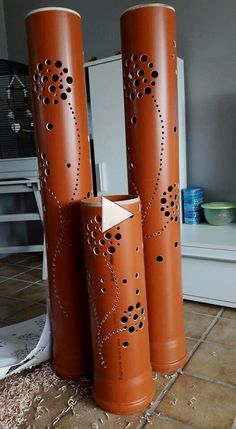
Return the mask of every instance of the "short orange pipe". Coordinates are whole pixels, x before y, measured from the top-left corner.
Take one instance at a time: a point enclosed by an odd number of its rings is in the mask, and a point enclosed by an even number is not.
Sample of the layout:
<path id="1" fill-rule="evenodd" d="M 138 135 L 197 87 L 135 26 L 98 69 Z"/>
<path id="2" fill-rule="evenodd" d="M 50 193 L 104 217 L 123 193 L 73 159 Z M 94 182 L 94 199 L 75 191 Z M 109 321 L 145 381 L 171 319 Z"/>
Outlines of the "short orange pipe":
<path id="1" fill-rule="evenodd" d="M 151 356 L 153 370 L 164 372 L 173 371 L 182 366 L 186 359 L 186 354 L 183 323 L 183 310 L 181 280 L 180 229 L 179 204 L 178 136 L 177 105 L 177 79 L 176 24 L 175 12 L 172 7 L 156 4 L 130 8 L 121 16 L 121 27 L 126 127 L 129 185 L 129 192 L 140 195 L 142 204 L 142 219 L 143 225 L 147 291 L 149 316 Z"/>
<path id="2" fill-rule="evenodd" d="M 153 398 L 154 392 L 150 361 L 146 296 L 140 202 L 139 198 L 134 198 L 130 196 L 112 196 L 107 198 L 133 213 L 132 217 L 111 228 L 105 232 L 102 232 L 102 206 L 100 197 L 92 198 L 82 201 L 82 208 L 85 250 L 90 307 L 94 363 L 94 383 L 93 396 L 98 405 L 107 411 L 119 414 L 130 414 L 145 408 Z"/>
<path id="3" fill-rule="evenodd" d="M 85 83 L 83 67 L 83 48 L 80 16 L 75 12 L 60 8 L 46 8 L 31 12 L 26 19 L 34 112 L 34 116 L 41 184 L 44 204 L 44 214 L 46 231 L 49 283 L 51 303 L 51 313 L 53 337 L 53 367 L 61 377 L 76 379 L 90 371 L 91 361 L 88 304 L 82 240 L 82 228 L 80 216 L 80 200 L 92 194 L 92 184 L 88 135 Z"/>

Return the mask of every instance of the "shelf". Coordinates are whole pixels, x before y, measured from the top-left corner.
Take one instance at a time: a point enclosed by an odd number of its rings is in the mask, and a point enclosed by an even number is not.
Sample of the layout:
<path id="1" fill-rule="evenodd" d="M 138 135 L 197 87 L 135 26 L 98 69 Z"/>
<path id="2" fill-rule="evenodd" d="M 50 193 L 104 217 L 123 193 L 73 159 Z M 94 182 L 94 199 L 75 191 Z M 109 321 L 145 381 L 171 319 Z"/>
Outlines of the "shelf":
<path id="1" fill-rule="evenodd" d="M 228 225 L 222 226 L 214 226 L 207 224 L 203 223 L 198 225 L 190 225 L 182 224 L 182 248 L 192 248 L 233 251 L 236 251 L 236 223 L 232 223 Z"/>
<path id="2" fill-rule="evenodd" d="M 27 221 L 37 221 L 41 220 L 40 217 L 39 213 L 22 213 L 18 214 L 12 214 L 0 215 L 0 222 L 10 222 Z"/>
<path id="3" fill-rule="evenodd" d="M 42 252 L 44 251 L 44 247 L 43 244 L 41 245 L 32 245 L 14 246 L 1 246 L 0 249 L 0 254 L 5 254 L 3 255 L 17 253 L 36 252 Z"/>

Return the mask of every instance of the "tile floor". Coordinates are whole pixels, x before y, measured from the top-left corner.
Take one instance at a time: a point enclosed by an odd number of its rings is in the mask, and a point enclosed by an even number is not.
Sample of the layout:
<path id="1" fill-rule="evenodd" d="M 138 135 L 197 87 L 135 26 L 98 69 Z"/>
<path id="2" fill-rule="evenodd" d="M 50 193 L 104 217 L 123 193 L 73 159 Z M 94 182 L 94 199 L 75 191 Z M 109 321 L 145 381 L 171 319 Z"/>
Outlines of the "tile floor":
<path id="1" fill-rule="evenodd" d="M 46 364 L 36 369 L 7 379 L 0 382 L 0 403 L 5 388 L 10 390 L 15 386 L 26 385 L 33 381 L 35 387 L 37 382 L 37 396 L 31 398 L 31 406 L 24 414 L 21 424 L 15 426 L 5 425 L 0 413 L 0 428 L 39 429 L 81 429 L 85 428 L 104 429 L 122 428 L 137 429 L 176 429 L 236 429 L 236 310 L 187 301 L 184 304 L 185 312 L 186 341 L 189 354 L 188 362 L 182 370 L 172 375 L 152 374 L 156 387 L 156 396 L 149 409 L 142 413 L 127 417 L 119 417 L 102 411 L 93 401 L 91 397 L 91 388 L 89 380 L 83 380 L 78 384 L 61 380 L 53 374 L 50 364 Z M 47 282 L 41 281 L 41 255 L 37 254 L 31 255 L 24 254 L 10 257 L 0 261 L 0 326 L 18 322 L 37 316 L 45 311 L 45 301 L 47 294 Z M 13 400 L 17 403 L 17 387 L 15 397 L 9 394 L 7 401 Z M 47 387 L 43 386 L 46 378 L 48 382 Z"/>

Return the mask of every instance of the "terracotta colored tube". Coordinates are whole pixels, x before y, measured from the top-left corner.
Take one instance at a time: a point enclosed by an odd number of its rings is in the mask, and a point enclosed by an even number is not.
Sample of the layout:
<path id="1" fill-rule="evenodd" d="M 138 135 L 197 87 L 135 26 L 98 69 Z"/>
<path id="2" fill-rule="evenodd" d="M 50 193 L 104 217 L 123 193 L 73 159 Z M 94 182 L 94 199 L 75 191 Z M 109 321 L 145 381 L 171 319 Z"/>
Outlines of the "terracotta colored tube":
<path id="1" fill-rule="evenodd" d="M 128 219 L 102 233 L 102 206 L 100 197 L 87 199 L 82 202 L 82 211 L 88 288 L 89 292 L 90 310 L 94 359 L 95 363 L 93 396 L 98 405 L 108 411 L 118 414 L 129 414 L 144 409 L 152 399 L 154 394 L 150 361 L 144 266 L 140 200 L 127 195 L 106 197 L 132 213 L 132 219 Z"/>
<path id="2" fill-rule="evenodd" d="M 92 194 L 92 184 L 88 138 L 86 99 L 83 65 L 83 48 L 80 16 L 75 12 L 60 8 L 46 8 L 31 12 L 26 19 L 26 23 L 31 73 L 35 128 L 44 207 L 47 247 L 48 267 L 53 337 L 53 366 L 56 372 L 63 377 L 76 379 L 89 371 L 91 362 L 89 320 L 86 280 L 84 264 L 80 207 L 80 200 Z"/>
<path id="3" fill-rule="evenodd" d="M 130 8 L 121 16 L 121 27 L 126 127 L 129 185 L 129 192 L 140 195 L 142 204 L 142 215 L 148 304 L 151 357 L 153 369 L 162 372 L 174 371 L 185 363 L 186 357 L 183 323 L 183 307 L 182 300 L 179 207 L 178 135 L 177 124 L 177 82 L 176 25 L 174 8 L 163 5 L 153 4 Z"/>

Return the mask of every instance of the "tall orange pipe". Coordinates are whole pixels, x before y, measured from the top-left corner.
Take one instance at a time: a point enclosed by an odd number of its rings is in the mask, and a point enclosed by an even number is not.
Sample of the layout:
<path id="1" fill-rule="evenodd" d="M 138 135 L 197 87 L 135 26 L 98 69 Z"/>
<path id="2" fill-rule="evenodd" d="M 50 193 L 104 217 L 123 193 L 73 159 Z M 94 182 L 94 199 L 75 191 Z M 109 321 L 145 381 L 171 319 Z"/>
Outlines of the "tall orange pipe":
<path id="1" fill-rule="evenodd" d="M 31 74 L 34 115 L 40 174 L 44 206 L 44 213 L 46 232 L 49 281 L 53 338 L 53 366 L 56 372 L 63 377 L 76 379 L 90 370 L 91 359 L 88 309 L 82 240 L 82 228 L 80 216 L 80 200 L 92 194 L 92 183 L 88 134 L 83 52 L 81 21 L 79 14 L 70 10 L 59 8 L 45 8 L 30 12 L 26 18 L 26 23 Z"/>
<path id="2" fill-rule="evenodd" d="M 94 383 L 93 396 L 97 403 L 106 410 L 118 414 L 129 414 L 144 409 L 152 399 L 154 392 L 150 361 L 144 265 L 140 200 L 129 196 L 108 196 L 109 200 L 130 211 L 132 217 L 102 233 L 102 199 L 98 197 L 82 201 L 82 208 L 87 276 L 89 295 L 94 361 Z"/>
<path id="3" fill-rule="evenodd" d="M 176 26 L 175 11 L 171 6 L 152 4 L 130 8 L 121 16 L 121 27 L 126 127 L 129 185 L 129 192 L 140 195 L 142 204 L 142 217 L 144 236 L 144 243 L 150 334 L 151 359 L 154 370 L 162 372 L 173 371 L 182 366 L 186 359 L 186 355 L 183 324 L 183 310 L 181 284 L 180 225 L 179 210 L 178 134 L 177 107 L 177 77 Z"/>

